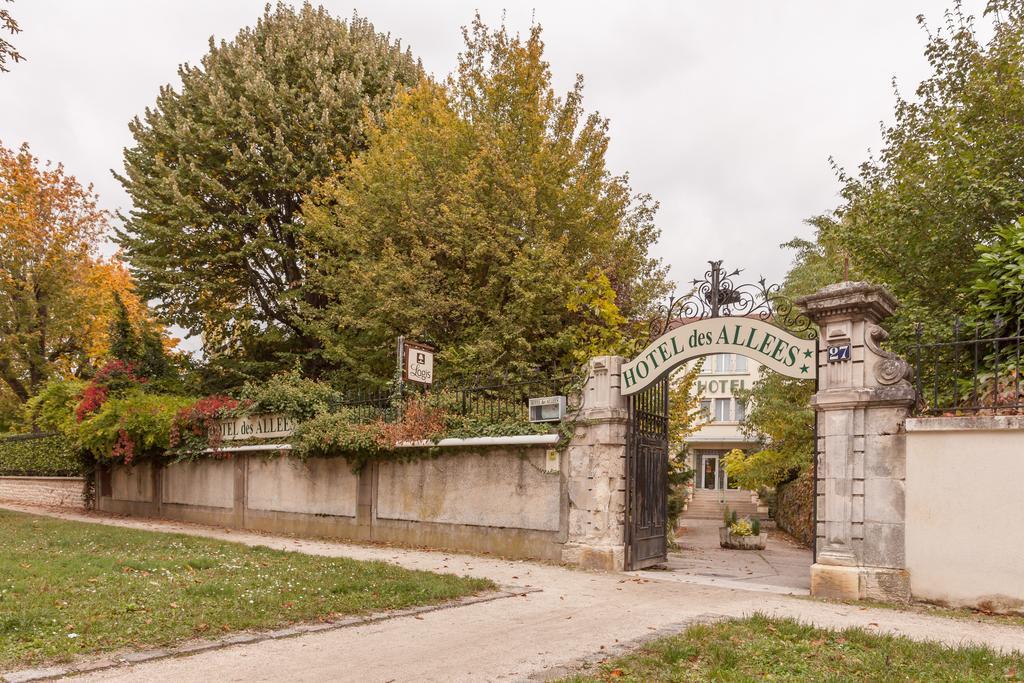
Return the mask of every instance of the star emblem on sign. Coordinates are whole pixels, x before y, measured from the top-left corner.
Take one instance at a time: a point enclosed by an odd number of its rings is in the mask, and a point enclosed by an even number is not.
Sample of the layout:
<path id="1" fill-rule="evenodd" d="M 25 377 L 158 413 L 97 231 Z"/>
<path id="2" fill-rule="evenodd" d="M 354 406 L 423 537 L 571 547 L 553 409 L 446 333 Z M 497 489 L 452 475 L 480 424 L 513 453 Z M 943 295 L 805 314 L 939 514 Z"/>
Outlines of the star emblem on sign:
<path id="1" fill-rule="evenodd" d="M 812 351 L 810 350 L 805 350 L 804 353 L 804 357 L 806 358 L 810 358 L 812 354 Z"/>
<path id="2" fill-rule="evenodd" d="M 806 365 L 802 365 L 800 369 L 801 373 L 807 373 L 809 369 L 809 367 L 805 364 Z"/>

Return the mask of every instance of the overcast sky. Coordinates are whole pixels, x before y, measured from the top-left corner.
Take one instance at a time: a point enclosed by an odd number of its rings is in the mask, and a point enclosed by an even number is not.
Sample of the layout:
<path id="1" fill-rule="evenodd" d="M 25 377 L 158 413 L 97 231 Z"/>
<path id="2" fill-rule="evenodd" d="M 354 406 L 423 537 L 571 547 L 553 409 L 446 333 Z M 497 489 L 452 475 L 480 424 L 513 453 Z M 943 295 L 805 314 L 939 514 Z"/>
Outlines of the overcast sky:
<path id="1" fill-rule="evenodd" d="M 525 32 L 534 19 L 543 26 L 547 52 L 559 90 L 566 90 L 577 72 L 585 76 L 585 106 L 611 119 L 611 171 L 630 173 L 635 190 L 650 193 L 662 204 L 658 220 L 663 232 L 656 251 L 681 283 L 703 273 L 708 259 L 724 258 L 728 264 L 777 281 L 784 275 L 791 255 L 777 246 L 795 235 L 810 236 L 804 219 L 836 206 L 838 185 L 827 161 L 830 156 L 852 169 L 880 144 L 879 122 L 892 120 L 894 76 L 907 94 L 929 73 L 923 54 L 925 34 L 914 19 L 920 13 L 937 25 L 951 0 L 774 1 L 574 2 L 461 2 L 323 1 L 334 14 L 347 18 L 354 10 L 408 45 L 434 76 L 452 71 L 462 44 L 460 29 L 478 8 L 486 22 Z M 261 14 L 264 0 L 99 1 L 16 0 L 8 6 L 24 31 L 12 40 L 27 59 L 0 76 L 0 141 L 11 148 L 27 140 L 38 157 L 62 161 L 82 182 L 93 182 L 106 208 L 127 209 L 128 199 L 110 173 L 121 166 L 122 149 L 131 142 L 126 123 L 154 102 L 160 85 L 177 82 L 178 63 L 200 61 L 210 36 L 229 39 Z M 983 1 L 966 1 L 967 10 L 980 11 Z"/>

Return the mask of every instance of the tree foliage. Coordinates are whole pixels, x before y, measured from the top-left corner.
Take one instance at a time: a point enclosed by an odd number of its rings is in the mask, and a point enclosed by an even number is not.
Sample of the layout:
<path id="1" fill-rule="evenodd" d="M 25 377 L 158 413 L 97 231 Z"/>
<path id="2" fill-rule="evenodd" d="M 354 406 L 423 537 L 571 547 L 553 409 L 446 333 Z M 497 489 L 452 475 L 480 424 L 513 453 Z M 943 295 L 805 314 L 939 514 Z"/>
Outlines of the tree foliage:
<path id="1" fill-rule="evenodd" d="M 478 17 L 465 32 L 466 45 L 457 70 L 443 85 L 426 80 L 398 98 L 395 107 L 368 133 L 369 147 L 346 172 L 322 184 L 303 210 L 309 228 L 302 236 L 314 297 L 326 305 L 305 307 L 311 335 L 319 341 L 330 363 L 366 381 L 379 382 L 391 376 L 393 338 L 398 332 L 439 345 L 438 366 L 451 374 L 499 372 L 519 373 L 570 365 L 593 355 L 622 348 L 629 318 L 640 318 L 665 287 L 664 273 L 646 251 L 659 234 L 652 220 L 656 206 L 646 195 L 634 195 L 625 176 L 613 176 L 606 167 L 608 121 L 583 111 L 581 78 L 563 98 L 554 93 L 538 26 L 525 39 L 487 28 Z"/>
<path id="2" fill-rule="evenodd" d="M 0 72 L 9 72 L 8 61 L 16 63 L 24 59 L 20 52 L 7 39 L 0 37 Z M 0 30 L 4 30 L 13 36 L 21 32 L 21 30 L 17 22 L 7 8 L 0 8 Z M 5 0 L 11 2 L 14 0 Z"/>
<path id="3" fill-rule="evenodd" d="M 162 87 L 155 105 L 129 125 L 135 144 L 124 152 L 124 173 L 117 176 L 134 203 L 119 238 L 145 297 L 159 299 L 163 316 L 202 338 L 210 358 L 238 356 L 266 363 L 236 368 L 238 376 L 277 369 L 277 356 L 310 350 L 297 316 L 299 300 L 304 298 L 305 263 L 296 248 L 305 227 L 299 211 L 305 193 L 320 179 L 344 169 L 352 156 L 365 148 L 366 130 L 390 105 L 397 85 L 414 85 L 422 71 L 409 52 L 357 15 L 346 23 L 307 3 L 297 10 L 282 4 L 267 10 L 254 27 L 244 29 L 230 42 L 210 40 L 209 50 L 197 67 L 185 63 L 179 70 L 181 88 Z"/>
<path id="4" fill-rule="evenodd" d="M 1019 220 L 1009 225 L 997 228 L 991 242 L 977 245 L 978 259 L 971 291 L 975 302 L 974 306 L 981 321 L 986 323 L 999 319 L 1003 321 L 1004 329 L 997 331 L 1016 335 L 1024 322 L 1024 224 Z"/>
<path id="5" fill-rule="evenodd" d="M 133 365 L 140 376 L 150 380 L 167 380 L 174 374 L 165 350 L 165 345 L 160 330 L 146 319 L 137 324 L 133 322 L 127 307 L 119 293 L 113 293 L 115 315 L 110 325 L 109 340 L 110 349 L 109 354 L 111 358 Z"/>
<path id="6" fill-rule="evenodd" d="M 95 251 L 107 224 L 107 214 L 98 208 L 96 195 L 63 170 L 62 166 L 41 165 L 25 144 L 16 152 L 0 146 L 0 268 L 0 383 L 21 404 L 38 392 L 50 376 L 87 375 L 107 352 L 109 323 L 113 315 L 112 293 L 116 291 L 125 303 L 129 315 L 137 319 L 145 315 L 145 306 L 134 293 L 127 273 L 118 260 L 104 260 Z"/>
<path id="7" fill-rule="evenodd" d="M 983 16 L 992 23 L 993 34 L 986 44 L 979 40 L 974 18 L 964 13 L 958 0 L 935 30 L 918 18 L 929 31 L 925 54 L 934 73 L 919 85 L 912 99 L 896 94 L 895 123 L 884 130 L 882 151 L 862 164 L 855 176 L 839 169 L 843 202 L 833 213 L 811 220 L 819 232 L 819 245 L 839 260 L 848 256 L 855 274 L 888 287 L 901 302 L 902 312 L 891 324 L 897 351 L 907 346 L 915 321 L 933 324 L 969 310 L 972 295 L 969 274 L 977 258 L 975 247 L 993 240 L 997 226 L 1010 224 L 1024 213 L 1024 3 L 1019 0 L 990 0 Z"/>
<path id="8" fill-rule="evenodd" d="M 810 405 L 810 398 L 814 391 L 814 382 L 792 379 L 762 367 L 761 376 L 752 389 L 736 391 L 736 397 L 747 405 L 747 413 L 742 428 L 745 435 L 758 443 L 759 449 L 749 455 L 737 448 L 726 455 L 724 462 L 730 481 L 735 481 L 741 488 L 754 490 L 766 486 L 770 487 L 795 478 L 799 473 L 812 465 L 815 434 L 814 410 Z"/>

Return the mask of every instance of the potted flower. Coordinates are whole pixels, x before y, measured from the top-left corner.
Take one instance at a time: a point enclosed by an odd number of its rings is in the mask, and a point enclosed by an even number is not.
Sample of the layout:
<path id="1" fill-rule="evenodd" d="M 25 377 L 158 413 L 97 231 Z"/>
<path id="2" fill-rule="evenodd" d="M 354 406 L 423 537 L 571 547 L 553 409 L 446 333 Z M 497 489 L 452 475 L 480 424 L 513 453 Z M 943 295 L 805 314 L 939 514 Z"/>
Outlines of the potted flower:
<path id="1" fill-rule="evenodd" d="M 760 520 L 756 517 L 752 519 L 748 517 L 738 518 L 737 513 L 726 508 L 723 519 L 724 524 L 720 529 L 720 546 L 724 548 L 747 550 L 762 550 L 766 547 L 767 533 L 761 533 Z"/>

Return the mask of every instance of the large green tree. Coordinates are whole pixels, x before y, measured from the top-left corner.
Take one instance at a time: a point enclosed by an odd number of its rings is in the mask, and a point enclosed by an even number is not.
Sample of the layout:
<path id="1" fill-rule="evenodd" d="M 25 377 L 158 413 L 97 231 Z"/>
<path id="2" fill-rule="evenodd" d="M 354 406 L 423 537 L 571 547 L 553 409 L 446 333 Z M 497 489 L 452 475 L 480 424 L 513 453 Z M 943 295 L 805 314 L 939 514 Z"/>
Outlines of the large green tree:
<path id="1" fill-rule="evenodd" d="M 296 247 L 305 228 L 299 210 L 304 196 L 317 181 L 345 169 L 351 158 L 366 147 L 367 131 L 391 105 L 396 89 L 417 83 L 422 69 L 407 50 L 359 16 L 344 22 L 307 3 L 297 10 L 280 3 L 274 10 L 269 6 L 254 27 L 242 29 L 231 42 L 210 40 L 209 51 L 198 66 L 186 64 L 179 69 L 181 87 L 163 86 L 154 106 L 129 124 L 135 144 L 124 152 L 124 173 L 116 174 L 134 203 L 118 239 L 146 297 L 158 300 L 164 318 L 202 336 L 208 356 L 266 361 L 263 371 L 277 367 L 282 354 L 307 353 L 316 342 L 305 336 L 298 316 L 300 299 L 316 307 L 304 286 L 305 264 Z M 244 365 L 237 368 L 243 374 L 258 366 Z"/>
<path id="2" fill-rule="evenodd" d="M 819 231 L 819 247 L 836 263 L 848 256 L 854 274 L 887 285 L 900 300 L 903 310 L 892 323 L 897 350 L 905 350 L 917 321 L 949 333 L 945 323 L 952 315 L 971 311 L 971 270 L 978 258 L 976 246 L 993 240 L 997 226 L 1010 224 L 1024 213 L 1024 3 L 1019 0 L 991 0 L 983 16 L 992 26 L 992 37 L 984 44 L 979 38 L 974 18 L 965 14 L 957 1 L 946 15 L 943 25 L 929 29 L 925 53 L 934 73 L 919 85 L 914 97 L 897 96 L 894 124 L 884 129 L 881 153 L 863 163 L 855 175 L 840 171 L 843 202 L 833 213 L 812 219 Z"/>
<path id="3" fill-rule="evenodd" d="M 478 18 L 465 32 L 466 45 L 456 72 L 443 84 L 427 81 L 408 92 L 369 134 L 370 146 L 343 174 L 323 184 L 303 210 L 310 229 L 304 233 L 312 294 L 327 305 L 307 307 L 310 333 L 320 341 L 330 362 L 367 383 L 391 377 L 393 338 L 398 332 L 439 345 L 438 372 L 448 375 L 495 372 L 519 374 L 570 366 L 596 352 L 617 350 L 625 340 L 628 320 L 642 317 L 665 288 L 664 272 L 647 251 L 659 233 L 652 219 L 657 206 L 645 195 L 634 195 L 625 176 L 613 176 L 607 168 L 608 121 L 583 109 L 581 78 L 563 98 L 554 93 L 538 26 L 525 39 L 489 29 Z"/>

